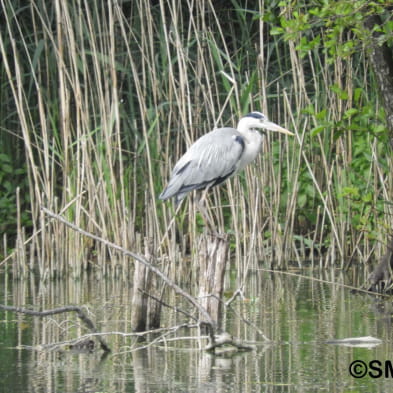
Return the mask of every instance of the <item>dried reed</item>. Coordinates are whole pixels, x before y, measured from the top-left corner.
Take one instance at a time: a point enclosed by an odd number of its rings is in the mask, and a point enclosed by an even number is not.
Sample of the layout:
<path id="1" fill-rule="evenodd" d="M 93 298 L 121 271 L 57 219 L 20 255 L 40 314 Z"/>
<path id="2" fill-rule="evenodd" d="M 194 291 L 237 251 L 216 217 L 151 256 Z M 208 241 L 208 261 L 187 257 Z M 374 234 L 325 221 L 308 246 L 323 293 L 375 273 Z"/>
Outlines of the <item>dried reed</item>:
<path id="1" fill-rule="evenodd" d="M 175 218 L 171 203 L 163 204 L 156 199 L 175 161 L 197 137 L 217 126 L 234 125 L 241 115 L 250 110 L 263 110 L 274 120 L 297 133 L 296 139 L 291 140 L 269 135 L 260 158 L 235 179 L 211 193 L 209 204 L 220 231 L 232 233 L 232 251 L 241 282 L 258 260 L 284 269 L 292 259 L 300 266 L 309 258 L 315 266 L 343 265 L 348 255 L 366 261 L 389 229 L 383 230 L 372 238 L 352 219 L 357 213 L 343 191 L 351 185 L 352 165 L 356 135 L 348 131 L 336 138 L 331 130 L 353 106 L 354 89 L 365 81 L 369 72 L 366 58 L 358 56 L 360 66 L 354 67 L 353 60 L 338 59 L 334 64 L 326 63 L 318 51 L 310 51 L 307 58 L 300 57 L 295 41 L 285 42 L 269 33 L 269 26 L 258 15 L 263 14 L 264 1 L 253 14 L 242 9 L 218 11 L 210 0 L 156 3 L 139 0 L 124 5 L 116 1 L 98 2 L 31 1 L 25 9 L 8 0 L 1 0 L 6 28 L 1 29 L 0 46 L 9 91 L 15 110 L 11 117 L 17 124 L 15 132 L 22 138 L 28 171 L 32 233 L 29 243 L 20 224 L 14 265 L 18 275 L 37 268 L 41 277 L 69 274 L 78 276 L 91 265 L 107 273 L 122 271 L 125 279 L 130 268 L 127 257 L 113 258 L 107 249 L 54 222 L 49 222 L 40 214 L 40 205 L 62 213 L 76 225 L 139 253 L 140 236 L 152 238 L 159 257 L 175 262 L 195 252 L 196 239 L 203 229 L 192 200 L 187 200 Z M 363 205 L 373 215 L 378 202 L 384 201 L 377 225 L 390 229 L 392 184 L 392 158 L 381 157 L 381 149 L 374 134 L 367 136 L 372 158 L 364 171 L 367 190 L 373 191 L 372 201 Z M 340 97 L 331 86 L 346 92 L 347 98 Z M 233 18 L 223 18 L 227 11 Z"/>

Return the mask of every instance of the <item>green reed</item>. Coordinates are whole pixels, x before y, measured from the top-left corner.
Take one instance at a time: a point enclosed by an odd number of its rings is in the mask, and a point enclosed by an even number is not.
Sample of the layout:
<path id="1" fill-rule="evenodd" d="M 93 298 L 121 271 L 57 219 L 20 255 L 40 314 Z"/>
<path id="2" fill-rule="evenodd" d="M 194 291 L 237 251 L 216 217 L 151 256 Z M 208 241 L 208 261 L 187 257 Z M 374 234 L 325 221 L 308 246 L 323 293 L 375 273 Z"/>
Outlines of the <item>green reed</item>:
<path id="1" fill-rule="evenodd" d="M 240 116 L 252 110 L 262 110 L 273 120 L 296 132 L 295 139 L 269 135 L 261 156 L 240 175 L 211 193 L 209 207 L 220 230 L 231 233 L 233 254 L 241 277 L 248 272 L 251 259 L 285 268 L 291 260 L 301 266 L 307 258 L 316 266 L 341 265 L 349 256 L 365 262 L 375 250 L 380 255 L 391 217 L 392 161 L 383 152 L 383 117 L 367 60 L 362 52 L 346 59 L 337 57 L 333 63 L 327 62 L 322 52 L 311 48 L 306 56 L 297 50 L 298 38 L 285 41 L 279 35 L 271 35 L 272 24 L 261 16 L 272 9 L 246 10 L 239 8 L 216 9 L 211 1 L 159 2 L 154 4 L 140 0 L 121 5 L 117 2 L 46 2 L 34 0 L 28 4 L 2 0 L 5 22 L 1 29 L 1 51 L 4 62 L 2 98 L 9 104 L 1 125 L 1 138 L 22 150 L 27 173 L 22 192 L 30 197 L 17 208 L 29 214 L 26 231 L 32 236 L 28 242 L 19 222 L 17 233 L 16 265 L 26 265 L 26 254 L 31 256 L 30 268 L 38 267 L 41 275 L 72 273 L 77 276 L 91 265 L 108 272 L 129 270 L 128 260 L 115 263 L 108 250 L 45 218 L 40 211 L 41 204 L 63 214 L 77 225 L 134 251 L 142 252 L 141 236 L 152 239 L 158 256 L 176 260 L 195 252 L 196 240 L 203 228 L 192 198 L 186 201 L 175 219 L 173 205 L 156 200 L 175 162 L 192 142 L 215 127 L 235 125 Z"/>

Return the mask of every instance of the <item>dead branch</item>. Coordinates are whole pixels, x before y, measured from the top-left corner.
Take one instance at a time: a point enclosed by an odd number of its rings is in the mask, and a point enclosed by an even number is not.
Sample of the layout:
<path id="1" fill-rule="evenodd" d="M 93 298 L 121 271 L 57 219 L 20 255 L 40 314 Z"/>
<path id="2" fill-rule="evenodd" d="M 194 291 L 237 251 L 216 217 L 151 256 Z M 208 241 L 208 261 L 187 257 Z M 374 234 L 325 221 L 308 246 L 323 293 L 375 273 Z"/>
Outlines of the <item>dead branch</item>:
<path id="1" fill-rule="evenodd" d="M 97 333 L 97 330 L 93 321 L 89 318 L 81 307 L 75 306 L 66 306 L 49 310 L 40 311 L 36 311 L 19 307 L 0 305 L 0 309 L 13 312 L 20 313 L 33 316 L 44 317 L 57 314 L 69 312 L 76 312 L 81 321 L 86 325 L 88 329 L 94 333 Z M 97 335 L 97 338 L 100 343 L 102 349 L 106 352 L 110 352 L 110 348 L 105 341 L 101 336 Z"/>
<path id="2" fill-rule="evenodd" d="M 215 297 L 217 301 L 222 303 L 226 308 L 230 308 L 232 313 L 247 325 L 254 329 L 262 338 L 265 341 L 271 341 L 258 327 L 247 319 L 240 315 L 236 310 L 230 303 L 235 299 L 237 295 L 233 295 L 227 302 L 224 302 L 223 300 L 212 294 L 207 296 L 211 297 Z M 235 293 L 240 294 L 243 296 L 242 292 L 238 289 Z M 225 332 L 220 335 L 220 336 L 224 336 L 224 334 L 228 334 Z M 207 348 L 208 349 L 210 344 L 209 344 Z"/>
<path id="3" fill-rule="evenodd" d="M 205 319 L 200 321 L 200 324 L 207 327 L 212 341 L 214 341 L 214 335 L 216 328 L 216 324 L 204 307 L 200 305 L 196 299 L 176 284 L 168 277 L 156 267 L 151 264 L 145 257 L 136 253 L 130 251 L 118 245 L 98 236 L 84 230 L 68 221 L 60 215 L 54 213 L 43 206 L 40 206 L 43 212 L 50 217 L 59 221 L 68 227 L 83 235 L 99 242 L 110 248 L 111 248 L 125 255 L 133 258 L 144 265 L 160 278 L 178 294 L 182 296 L 198 310 L 200 314 Z"/>
<path id="4" fill-rule="evenodd" d="M 237 350 L 244 351 L 250 351 L 255 349 L 255 346 L 246 344 L 240 340 L 237 339 L 225 332 L 221 334 L 216 336 L 214 342 L 210 342 L 208 346 L 205 349 L 208 351 L 214 351 L 218 348 L 224 346 L 233 347 Z"/>
<path id="5" fill-rule="evenodd" d="M 197 321 L 197 318 L 189 313 L 183 310 L 176 306 L 173 306 L 167 303 L 155 296 L 147 292 L 140 289 L 138 289 L 142 292 L 147 296 L 159 303 L 163 306 L 172 309 L 174 312 L 179 313 L 180 313 L 191 319 L 195 321 Z"/>
<path id="6" fill-rule="evenodd" d="M 177 285 L 162 272 L 158 268 L 153 265 L 143 256 L 128 250 L 118 245 L 100 237 L 84 230 L 68 221 L 61 216 L 52 212 L 44 207 L 40 207 L 48 216 L 61 222 L 65 225 L 83 235 L 99 242 L 125 255 L 133 258 L 137 261 L 144 265 L 160 278 L 178 294 L 182 296 L 198 310 L 200 316 L 204 319 L 198 320 L 198 324 L 201 328 L 206 326 L 209 338 L 209 343 L 205 349 L 209 351 L 215 351 L 216 348 L 224 346 L 231 346 L 239 350 L 251 350 L 255 348 L 243 343 L 239 340 L 234 338 L 227 333 L 223 333 L 220 335 L 216 335 L 217 327 L 217 323 L 212 318 L 206 309 L 192 296 Z M 223 301 L 219 297 L 214 296 L 219 303 Z M 157 339 L 152 342 L 148 345 L 151 345 L 157 341 Z M 188 314 L 189 318 L 192 315 Z M 266 338 L 263 334 L 263 338 L 266 339 Z"/>

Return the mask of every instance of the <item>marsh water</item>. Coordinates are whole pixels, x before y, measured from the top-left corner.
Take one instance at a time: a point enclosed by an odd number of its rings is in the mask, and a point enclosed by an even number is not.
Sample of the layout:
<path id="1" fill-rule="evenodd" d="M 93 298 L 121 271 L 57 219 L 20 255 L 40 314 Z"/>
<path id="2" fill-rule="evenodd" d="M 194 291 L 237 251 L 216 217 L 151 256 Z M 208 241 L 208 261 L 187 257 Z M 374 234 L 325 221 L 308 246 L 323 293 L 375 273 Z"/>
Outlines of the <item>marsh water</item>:
<path id="1" fill-rule="evenodd" d="M 0 311 L 0 392 L 106 392 L 110 393 L 133 392 L 318 392 L 384 392 L 392 390 L 393 374 L 388 370 L 393 357 L 390 300 L 353 292 L 342 284 L 358 286 L 363 282 L 364 276 L 350 272 L 345 275 L 340 271 L 273 273 L 257 269 L 249 275 L 244 295 L 233 302 L 233 310 L 227 312 L 225 330 L 255 345 L 255 351 L 212 355 L 201 349 L 201 340 L 195 339 L 196 329 L 179 328 L 176 332 L 165 333 L 165 341 L 160 333 L 144 342 L 123 334 L 130 331 L 130 313 L 131 285 L 126 281 L 114 278 L 108 279 L 92 275 L 76 280 L 72 278 L 42 282 L 32 278 L 15 282 L 5 275 L 1 276 L 0 303 L 39 309 L 46 309 L 69 304 L 85 305 L 100 331 L 111 332 L 106 338 L 113 351 L 105 357 L 99 348 L 92 351 L 74 351 L 65 346 L 53 348 L 52 344 L 74 339 L 87 333 L 75 315 L 69 314 L 41 319 Z M 383 341 L 379 346 L 351 346 L 328 344 L 327 340 L 364 336 L 372 336 Z M 178 326 L 186 320 L 183 315 L 164 308 L 163 313 L 163 326 Z M 349 373 L 350 363 L 360 359 L 369 369 L 364 377 L 356 378 Z M 236 279 L 232 271 L 227 276 L 226 296 L 230 297 L 236 287 Z M 168 302 L 182 307 L 181 300 L 168 293 Z M 272 341 L 265 342 L 256 327 Z M 247 318 L 251 324 L 244 323 L 240 315 Z"/>

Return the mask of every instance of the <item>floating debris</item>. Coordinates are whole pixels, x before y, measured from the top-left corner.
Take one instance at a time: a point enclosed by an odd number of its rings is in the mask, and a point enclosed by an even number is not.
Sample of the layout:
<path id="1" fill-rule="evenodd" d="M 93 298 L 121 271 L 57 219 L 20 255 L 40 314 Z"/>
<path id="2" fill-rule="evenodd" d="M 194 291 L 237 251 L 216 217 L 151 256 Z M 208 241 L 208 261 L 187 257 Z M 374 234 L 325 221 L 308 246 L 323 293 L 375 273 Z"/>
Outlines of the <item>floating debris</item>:
<path id="1" fill-rule="evenodd" d="M 326 341 L 327 344 L 331 344 L 338 345 L 353 347 L 372 348 L 381 344 L 382 342 L 383 341 L 379 339 L 371 336 L 365 336 L 361 337 L 355 337 L 339 339 L 331 339 Z"/>

